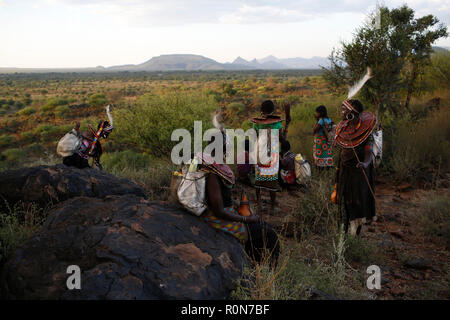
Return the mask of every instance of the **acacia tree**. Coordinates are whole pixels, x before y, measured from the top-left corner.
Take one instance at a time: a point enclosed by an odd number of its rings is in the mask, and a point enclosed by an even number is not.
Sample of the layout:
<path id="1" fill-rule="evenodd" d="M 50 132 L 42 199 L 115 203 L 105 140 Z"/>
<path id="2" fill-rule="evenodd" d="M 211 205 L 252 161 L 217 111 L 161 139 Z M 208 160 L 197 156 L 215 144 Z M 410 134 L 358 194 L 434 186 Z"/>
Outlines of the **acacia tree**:
<path id="1" fill-rule="evenodd" d="M 368 66 L 372 68 L 374 76 L 364 87 L 361 91 L 362 98 L 376 105 L 380 112 L 387 110 L 391 111 L 394 115 L 398 115 L 404 108 L 408 109 L 411 96 L 416 88 L 415 83 L 420 73 L 429 62 L 433 44 L 437 39 L 448 36 L 446 27 L 440 23 L 438 19 L 430 15 L 415 19 L 414 10 L 405 5 L 391 10 L 385 6 L 370 14 L 367 20 L 356 31 L 353 39 L 349 42 L 342 42 L 340 48 L 334 49 L 329 57 L 331 67 L 323 68 L 324 76 L 332 89 L 340 90 L 349 86 L 363 76 Z M 401 102 L 406 91 L 406 103 Z"/>

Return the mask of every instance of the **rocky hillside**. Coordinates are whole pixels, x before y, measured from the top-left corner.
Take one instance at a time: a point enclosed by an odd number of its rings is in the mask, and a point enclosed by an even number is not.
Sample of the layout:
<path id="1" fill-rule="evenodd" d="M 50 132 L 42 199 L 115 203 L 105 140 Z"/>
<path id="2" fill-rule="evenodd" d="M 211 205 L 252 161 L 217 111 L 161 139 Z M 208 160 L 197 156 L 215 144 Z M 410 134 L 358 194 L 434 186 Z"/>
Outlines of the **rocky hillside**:
<path id="1" fill-rule="evenodd" d="M 94 169 L 79 170 L 60 166 L 41 166 L 0 173 L 0 196 L 11 201 L 38 201 L 41 205 L 50 200 L 57 205 L 51 208 L 42 230 L 15 251 L 1 269 L 1 298 L 12 299 L 222 299 L 228 297 L 245 264 L 245 255 L 239 242 L 230 236 L 212 229 L 198 218 L 166 202 L 151 202 L 146 200 L 143 190 L 129 181 L 118 179 L 111 175 Z M 75 264 L 81 268 L 81 289 L 68 290 L 66 283 L 68 277 L 67 268 Z"/>

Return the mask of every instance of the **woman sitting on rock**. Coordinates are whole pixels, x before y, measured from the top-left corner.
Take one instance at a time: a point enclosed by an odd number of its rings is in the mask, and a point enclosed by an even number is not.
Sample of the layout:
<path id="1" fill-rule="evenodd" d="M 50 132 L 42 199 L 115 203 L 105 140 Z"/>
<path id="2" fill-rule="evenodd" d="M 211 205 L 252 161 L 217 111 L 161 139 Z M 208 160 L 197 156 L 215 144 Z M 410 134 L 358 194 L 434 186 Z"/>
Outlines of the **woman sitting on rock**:
<path id="1" fill-rule="evenodd" d="M 92 157 L 96 166 L 100 169 L 102 169 L 100 162 L 100 158 L 103 152 L 103 150 L 99 139 L 102 138 L 106 139 L 112 131 L 113 128 L 108 121 L 100 121 L 97 128 L 97 133 L 95 132 L 89 127 L 90 131 L 86 132 L 79 132 L 80 124 L 78 121 L 70 133 L 78 137 L 79 143 L 79 147 L 70 155 L 63 157 L 63 164 L 81 169 L 90 167 L 88 161 L 90 156 Z"/>
<path id="2" fill-rule="evenodd" d="M 208 155 L 204 154 L 201 156 L 202 164 L 202 170 L 208 172 L 206 179 L 206 197 L 208 205 L 207 211 L 203 214 L 202 219 L 210 226 L 228 233 L 235 237 L 244 244 L 247 254 L 256 261 L 260 261 L 264 256 L 264 251 L 269 253 L 272 261 L 276 261 L 279 254 L 279 241 L 277 235 L 269 224 L 262 222 L 258 216 L 254 215 L 246 216 L 242 216 L 233 208 L 232 189 L 235 183 L 235 178 L 233 172 L 227 164 L 218 164 Z"/>

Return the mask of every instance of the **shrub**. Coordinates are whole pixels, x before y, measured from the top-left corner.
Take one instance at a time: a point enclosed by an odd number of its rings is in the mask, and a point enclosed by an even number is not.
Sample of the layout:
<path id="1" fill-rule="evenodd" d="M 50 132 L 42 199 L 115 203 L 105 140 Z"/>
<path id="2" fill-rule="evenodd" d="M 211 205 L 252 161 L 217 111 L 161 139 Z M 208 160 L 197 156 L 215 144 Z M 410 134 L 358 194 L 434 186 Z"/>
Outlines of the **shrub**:
<path id="1" fill-rule="evenodd" d="M 345 257 L 347 261 L 351 262 L 355 262 L 367 264 L 367 265 L 379 263 L 378 259 L 380 259 L 380 254 L 377 247 L 375 246 L 366 239 L 356 236 L 351 236 L 349 235 L 346 241 L 347 247 L 345 253 Z"/>
<path id="2" fill-rule="evenodd" d="M 18 112 L 19 115 L 24 116 L 30 115 L 35 113 L 37 111 L 33 108 L 31 107 L 27 107 L 19 111 Z"/>
<path id="3" fill-rule="evenodd" d="M 313 293 L 318 291 L 322 293 L 325 299 L 328 297 L 358 299 L 364 298 L 364 288 L 352 274 L 347 275 L 346 262 L 342 259 L 337 263 L 335 259 L 336 254 L 332 252 L 331 263 L 325 263 L 316 258 L 312 259 L 305 259 L 298 253 L 300 248 L 293 248 L 290 250 L 283 248 L 277 266 L 273 267 L 268 263 L 268 259 L 263 259 L 262 263 L 245 268 L 243 275 L 238 284 L 236 289 L 232 292 L 232 298 L 240 300 L 292 300 L 309 299 Z"/>
<path id="4" fill-rule="evenodd" d="M 227 109 L 239 115 L 245 112 L 246 108 L 244 104 L 239 102 L 232 102 L 234 103 L 230 103 L 227 107 Z"/>
<path id="5" fill-rule="evenodd" d="M 176 129 L 182 128 L 187 129 L 193 136 L 194 121 L 203 121 L 203 131 L 212 127 L 211 118 L 212 114 L 218 106 L 213 97 L 202 94 L 194 93 L 169 93 L 162 96 L 155 96 L 145 95 L 139 98 L 134 106 L 120 108 L 115 113 L 115 124 L 116 130 L 112 136 L 114 140 L 126 145 L 132 146 L 135 150 L 157 156 L 169 156 L 172 148 L 177 142 L 171 142 L 171 133 Z"/>
<path id="6" fill-rule="evenodd" d="M 168 198 L 170 190 L 169 189 L 172 173 L 175 169 L 175 167 L 170 160 L 152 160 L 147 156 L 130 151 L 128 152 L 118 152 L 111 154 L 106 154 L 102 158 L 102 162 L 106 170 L 117 176 L 129 179 L 144 188 L 150 200 L 151 199 L 155 199 L 164 200 Z"/>
<path id="7" fill-rule="evenodd" d="M 21 133 L 21 137 L 23 142 L 26 143 L 30 143 L 34 140 L 35 136 L 33 132 L 32 131 L 29 131 Z"/>
<path id="8" fill-rule="evenodd" d="M 14 167 L 18 167 L 19 166 L 24 162 L 26 155 L 25 151 L 21 149 L 16 148 L 12 148 L 4 151 L 0 154 L 8 166 Z"/>
<path id="9" fill-rule="evenodd" d="M 15 140 L 15 137 L 11 135 L 1 135 L 0 138 L 0 147 L 5 147 L 9 146 L 13 144 Z"/>
<path id="10" fill-rule="evenodd" d="M 383 146 L 384 150 L 382 166 L 384 170 L 392 174 L 395 179 L 402 181 L 407 181 L 414 182 L 415 180 L 424 179 L 430 182 L 434 182 L 436 174 L 446 172 L 450 167 L 447 160 L 450 156 L 450 119 L 447 115 L 447 110 L 443 109 L 432 113 L 426 119 L 414 120 L 406 114 L 401 118 L 394 119 L 388 117 L 385 122 L 383 139 L 384 137 L 384 142 Z"/>
<path id="11" fill-rule="evenodd" d="M 337 231 L 340 222 L 339 219 L 337 205 L 331 203 L 330 197 L 333 190 L 334 182 L 334 170 L 332 170 L 327 172 L 315 173 L 312 178 L 309 186 L 303 195 L 298 199 L 296 210 L 293 217 L 297 226 L 297 230 L 305 237 L 312 233 L 313 234 L 333 234 Z"/>
<path id="12" fill-rule="evenodd" d="M 72 129 L 74 127 L 71 125 L 57 126 L 50 124 L 41 124 L 35 128 L 33 132 L 35 135 L 40 137 L 41 141 L 46 142 L 53 141 L 53 140 L 58 138 L 66 133 Z"/>
<path id="13" fill-rule="evenodd" d="M 102 162 L 104 167 L 113 170 L 123 170 L 127 168 L 134 169 L 142 169 L 147 168 L 150 164 L 150 157 L 145 154 L 141 154 L 130 150 L 125 151 L 112 153 L 108 153 L 102 156 Z"/>
<path id="14" fill-rule="evenodd" d="M 421 207 L 416 216 L 419 222 L 419 226 L 426 237 L 431 240 L 435 240 L 439 243 L 443 243 L 445 246 L 450 247 L 450 199 L 447 197 L 434 194 L 429 198 L 421 203 Z"/>
<path id="15" fill-rule="evenodd" d="M 33 143 L 27 146 L 26 146 L 25 150 L 27 154 L 38 155 L 42 154 L 44 151 L 45 150 L 41 143 Z"/>
<path id="16" fill-rule="evenodd" d="M 70 113 L 70 108 L 66 105 L 62 105 L 55 108 L 55 113 L 58 117 L 62 118 L 66 116 Z"/>
<path id="17" fill-rule="evenodd" d="M 15 248 L 21 244 L 37 231 L 39 230 L 43 222 L 42 215 L 42 210 L 35 205 L 30 205 L 26 206 L 22 204 L 17 204 L 11 209 L 6 203 L 6 208 L 5 212 L 0 212 L 0 265 L 5 261 Z"/>
<path id="18" fill-rule="evenodd" d="M 98 93 L 96 94 L 94 94 L 89 97 L 88 102 L 91 106 L 97 107 L 104 106 L 108 103 L 108 101 L 105 95 L 106 94 Z"/>

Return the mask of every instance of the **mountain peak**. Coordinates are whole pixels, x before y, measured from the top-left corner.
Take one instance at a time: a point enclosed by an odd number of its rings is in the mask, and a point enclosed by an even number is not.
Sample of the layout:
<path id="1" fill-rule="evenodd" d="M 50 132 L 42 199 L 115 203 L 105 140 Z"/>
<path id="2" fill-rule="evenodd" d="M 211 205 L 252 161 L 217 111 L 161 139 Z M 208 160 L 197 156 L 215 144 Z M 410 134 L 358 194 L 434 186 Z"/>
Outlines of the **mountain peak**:
<path id="1" fill-rule="evenodd" d="M 248 64 L 248 61 L 239 56 L 231 63 L 236 64 Z"/>

